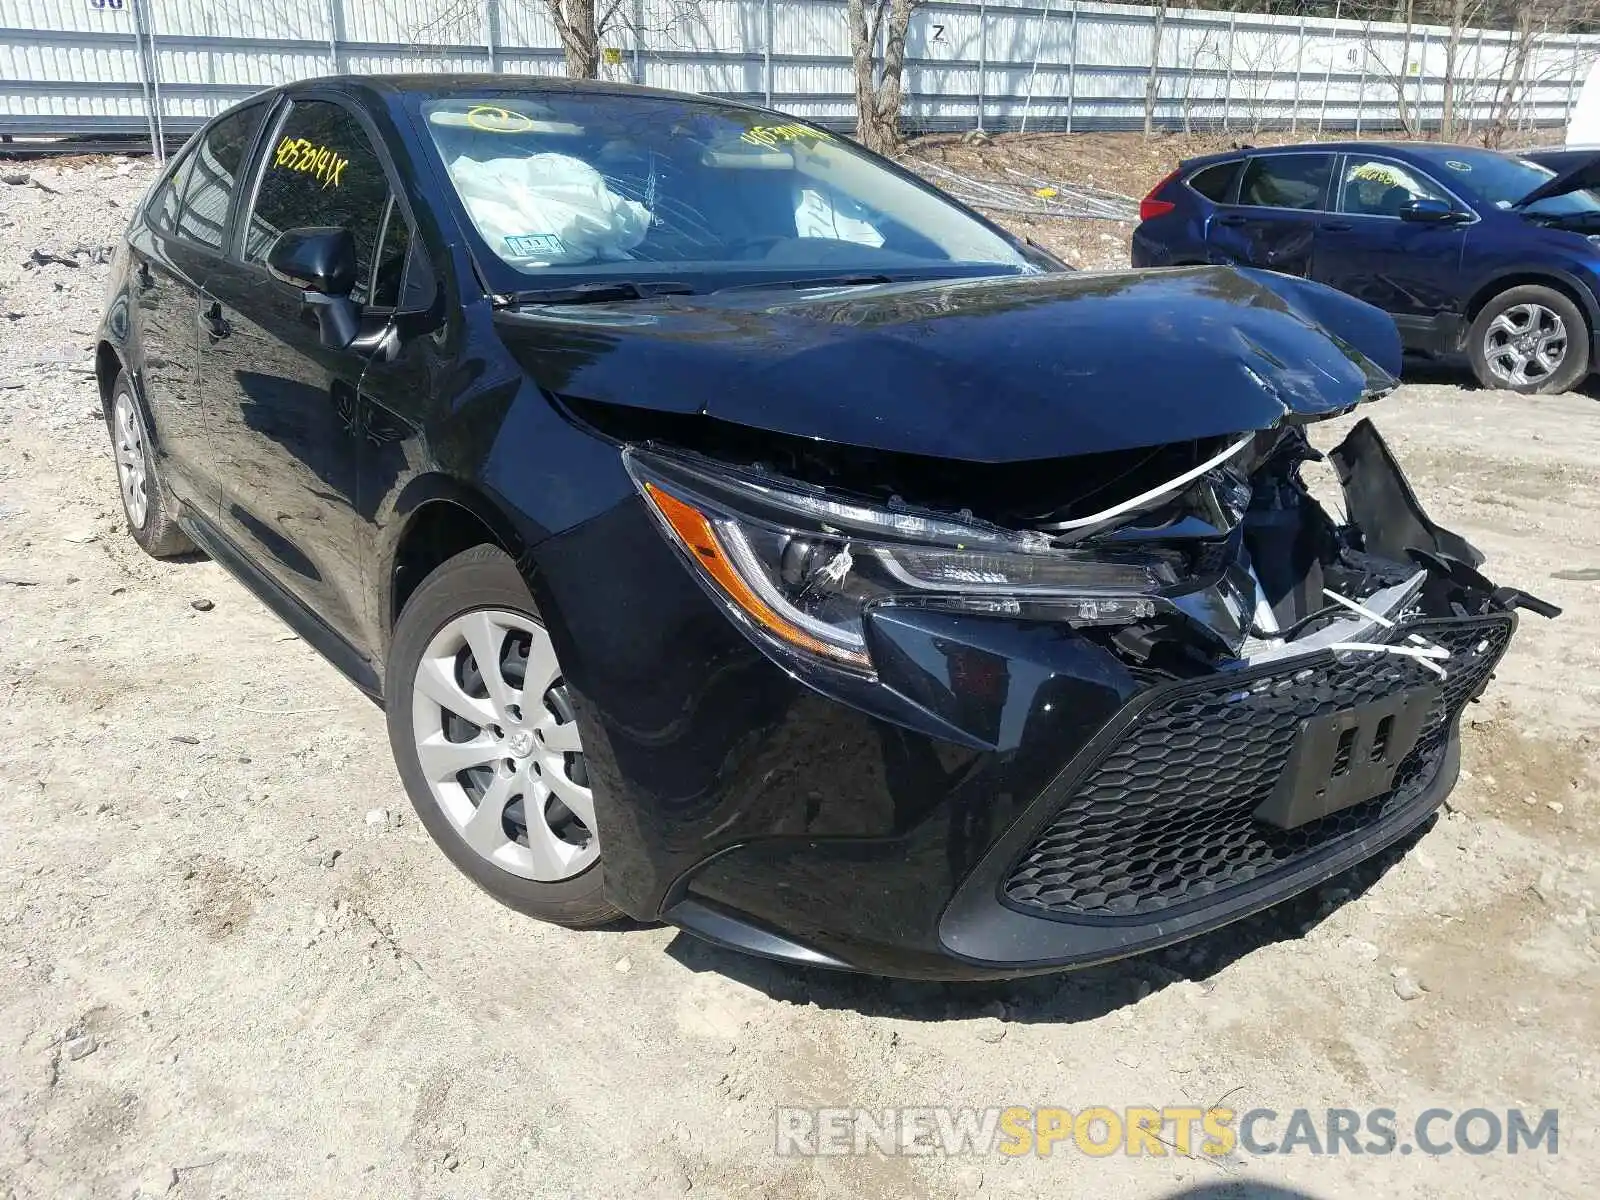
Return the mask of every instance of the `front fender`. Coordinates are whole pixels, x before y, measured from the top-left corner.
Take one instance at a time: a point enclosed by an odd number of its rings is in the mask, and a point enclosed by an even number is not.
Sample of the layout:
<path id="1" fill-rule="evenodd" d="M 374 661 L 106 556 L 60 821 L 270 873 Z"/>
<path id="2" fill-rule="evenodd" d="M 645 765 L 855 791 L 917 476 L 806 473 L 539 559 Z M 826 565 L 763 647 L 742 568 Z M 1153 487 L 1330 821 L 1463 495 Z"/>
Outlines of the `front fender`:
<path id="1" fill-rule="evenodd" d="M 1539 282 L 1541 278 L 1561 284 L 1579 301 L 1592 333 L 1600 332 L 1600 274 L 1586 264 L 1574 261 L 1559 263 L 1540 263 L 1536 265 L 1502 265 L 1477 277 L 1467 294 L 1471 299 L 1464 316 L 1473 314 L 1481 303 L 1509 287 Z"/>

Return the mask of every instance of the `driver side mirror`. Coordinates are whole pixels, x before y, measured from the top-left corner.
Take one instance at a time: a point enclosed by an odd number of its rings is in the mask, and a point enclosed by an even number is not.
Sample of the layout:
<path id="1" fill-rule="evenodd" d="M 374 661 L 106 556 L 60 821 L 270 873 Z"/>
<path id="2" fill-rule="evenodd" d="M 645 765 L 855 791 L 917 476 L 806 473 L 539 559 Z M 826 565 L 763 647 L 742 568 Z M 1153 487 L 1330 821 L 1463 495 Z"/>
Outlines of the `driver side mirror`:
<path id="1" fill-rule="evenodd" d="M 332 349 L 348 348 L 359 333 L 360 306 L 348 296 L 356 283 L 358 266 L 353 238 L 349 230 L 338 227 L 302 227 L 287 231 L 278 237 L 268 252 L 266 264 L 272 276 L 301 290 L 305 306 L 316 313 L 322 343 Z"/>
<path id="2" fill-rule="evenodd" d="M 1460 220 L 1459 215 L 1448 201 L 1431 197 L 1418 197 L 1405 202 L 1400 209 L 1400 219 L 1415 222 L 1448 223 Z"/>

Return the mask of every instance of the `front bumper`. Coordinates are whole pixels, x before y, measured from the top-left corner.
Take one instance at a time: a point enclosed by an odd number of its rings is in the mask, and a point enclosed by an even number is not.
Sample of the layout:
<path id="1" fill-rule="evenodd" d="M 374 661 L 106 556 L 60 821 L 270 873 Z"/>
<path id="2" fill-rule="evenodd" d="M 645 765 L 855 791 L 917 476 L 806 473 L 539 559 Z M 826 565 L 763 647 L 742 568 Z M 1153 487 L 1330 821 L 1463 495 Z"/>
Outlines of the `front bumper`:
<path id="1" fill-rule="evenodd" d="M 1453 668 L 1386 794 L 1291 830 L 1281 832 L 1250 815 L 1274 788 L 1288 761 L 1301 721 L 1424 682 L 1423 670 L 1405 659 L 1324 656 L 1142 692 L 1083 747 L 990 846 L 939 910 L 935 944 L 914 955 L 906 931 L 909 904 L 875 914 L 874 907 L 903 894 L 894 877 L 949 846 L 958 829 L 922 829 L 890 842 L 755 843 L 729 850 L 693 873 L 668 918 L 724 944 L 794 961 L 929 978 L 974 978 L 1078 967 L 1166 945 L 1219 927 L 1300 892 L 1379 852 L 1427 819 L 1457 778 L 1459 713 L 1483 689 L 1510 639 L 1515 617 L 1495 616 L 1406 626 L 1451 649 Z M 829 928 L 829 912 L 853 921 L 851 928 Z M 840 891 L 848 880 L 857 884 L 848 900 Z"/>
<path id="2" fill-rule="evenodd" d="M 1417 630 L 1450 649 L 1449 671 L 1387 793 L 1286 833 L 1263 827 L 1250 816 L 1284 771 L 1302 721 L 1436 682 L 1415 660 L 1387 655 L 1316 654 L 1182 682 L 1138 670 L 1057 622 L 895 609 L 869 623 L 876 683 L 800 679 L 742 636 L 678 563 L 639 504 L 630 503 L 542 546 L 534 583 L 580 707 L 611 900 L 638 919 L 664 919 L 715 942 L 789 961 L 917 979 L 983 978 L 1086 965 L 1189 938 L 1288 897 L 1375 853 L 1424 821 L 1454 784 L 1458 716 L 1486 684 L 1516 625 L 1510 612 L 1421 623 L 1392 632 L 1395 639 Z"/>

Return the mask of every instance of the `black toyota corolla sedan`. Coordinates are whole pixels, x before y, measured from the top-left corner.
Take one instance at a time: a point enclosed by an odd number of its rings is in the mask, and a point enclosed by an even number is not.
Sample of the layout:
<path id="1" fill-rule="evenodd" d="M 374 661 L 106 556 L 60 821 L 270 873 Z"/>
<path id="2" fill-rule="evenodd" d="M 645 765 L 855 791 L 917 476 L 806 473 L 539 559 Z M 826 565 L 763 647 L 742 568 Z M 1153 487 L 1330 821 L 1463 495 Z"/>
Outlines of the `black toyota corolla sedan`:
<path id="1" fill-rule="evenodd" d="M 1310 423 L 1351 411 L 1394 388 L 1401 348 L 1388 316 L 1317 284 L 1240 269 L 1077 274 L 843 137 L 783 115 L 706 98 L 568 81 L 433 76 L 315 80 L 263 93 L 210 121 L 147 193 L 118 253 L 96 364 L 129 528 L 151 554 L 209 553 L 385 708 L 397 770 L 424 824 L 453 863 L 505 904 L 567 926 L 662 919 L 718 943 L 795 962 L 933 979 L 1005 975 L 1091 963 L 1192 936 L 1300 891 L 1387 845 L 1424 821 L 1455 781 L 1459 713 L 1485 686 L 1529 597 L 1486 581 L 1472 546 L 1429 520 L 1370 423 L 1360 422 L 1331 456 L 1345 492 L 1337 520 L 1301 484 Z"/>

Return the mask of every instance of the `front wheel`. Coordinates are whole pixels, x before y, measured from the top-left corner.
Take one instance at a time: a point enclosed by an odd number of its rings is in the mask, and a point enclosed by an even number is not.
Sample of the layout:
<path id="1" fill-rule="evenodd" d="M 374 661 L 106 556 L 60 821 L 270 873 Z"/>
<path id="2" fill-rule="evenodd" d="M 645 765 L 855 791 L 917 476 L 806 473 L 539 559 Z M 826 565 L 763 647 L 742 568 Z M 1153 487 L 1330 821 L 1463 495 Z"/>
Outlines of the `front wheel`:
<path id="1" fill-rule="evenodd" d="M 399 773 L 420 820 L 451 861 L 488 893 L 521 912 L 572 928 L 610 923 L 622 914 L 604 899 L 600 845 L 582 740 L 561 667 L 528 587 L 510 557 L 495 547 L 479 546 L 449 559 L 424 579 L 406 603 L 397 623 L 385 684 L 388 732 Z"/>
<path id="2" fill-rule="evenodd" d="M 1467 337 L 1469 357 L 1476 377 L 1484 387 L 1509 390 L 1524 394 L 1550 394 L 1568 391 L 1588 374 L 1590 355 L 1590 330 L 1582 313 L 1568 296 L 1543 285 L 1525 285 L 1512 288 L 1489 301 L 1473 322 Z"/>

